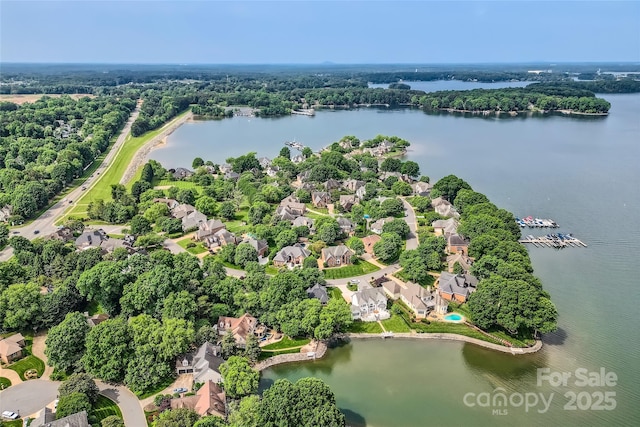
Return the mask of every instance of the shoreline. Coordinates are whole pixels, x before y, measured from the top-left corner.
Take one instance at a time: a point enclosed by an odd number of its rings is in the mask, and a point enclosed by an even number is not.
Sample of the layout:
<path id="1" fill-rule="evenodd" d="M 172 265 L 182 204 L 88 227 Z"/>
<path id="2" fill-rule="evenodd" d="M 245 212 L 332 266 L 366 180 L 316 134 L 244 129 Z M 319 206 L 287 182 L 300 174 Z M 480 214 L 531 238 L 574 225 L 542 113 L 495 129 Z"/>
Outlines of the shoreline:
<path id="1" fill-rule="evenodd" d="M 120 180 L 120 184 L 127 185 L 133 178 L 137 172 L 146 162 L 146 158 L 153 149 L 166 144 L 168 135 L 169 136 L 184 123 L 193 121 L 193 113 L 189 110 L 184 116 L 180 117 L 174 122 L 169 122 L 167 129 L 163 131 L 155 137 L 150 140 L 139 149 L 135 153 L 123 175 Z"/>
<path id="2" fill-rule="evenodd" d="M 433 340 L 442 340 L 463 342 L 472 344 L 492 350 L 515 355 L 533 354 L 541 350 L 543 346 L 542 341 L 538 339 L 532 347 L 509 347 L 496 344 L 463 335 L 448 333 L 394 333 L 391 339 L 383 338 L 380 334 L 366 333 L 348 333 L 340 336 L 350 339 L 383 339 L 387 341 L 392 341 L 396 339 L 422 340 L 426 339 Z M 257 363 L 253 368 L 259 371 L 262 371 L 271 367 L 288 363 L 311 361 L 321 359 L 326 355 L 328 348 L 324 343 L 322 351 L 318 351 L 313 358 L 310 358 L 307 353 L 293 353 L 273 356 Z"/>

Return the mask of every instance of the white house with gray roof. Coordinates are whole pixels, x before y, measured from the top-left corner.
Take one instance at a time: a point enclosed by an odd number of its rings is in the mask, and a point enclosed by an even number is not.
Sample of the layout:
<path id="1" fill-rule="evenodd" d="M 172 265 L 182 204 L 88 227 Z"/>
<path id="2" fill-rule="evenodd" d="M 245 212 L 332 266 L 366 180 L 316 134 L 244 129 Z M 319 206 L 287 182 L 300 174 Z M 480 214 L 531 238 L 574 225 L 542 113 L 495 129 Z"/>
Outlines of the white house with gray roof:
<path id="1" fill-rule="evenodd" d="M 387 298 L 384 291 L 380 288 L 374 288 L 365 284 L 361 284 L 358 291 L 351 296 L 351 311 L 353 320 L 374 321 L 387 319 L 391 316 L 387 310 Z"/>

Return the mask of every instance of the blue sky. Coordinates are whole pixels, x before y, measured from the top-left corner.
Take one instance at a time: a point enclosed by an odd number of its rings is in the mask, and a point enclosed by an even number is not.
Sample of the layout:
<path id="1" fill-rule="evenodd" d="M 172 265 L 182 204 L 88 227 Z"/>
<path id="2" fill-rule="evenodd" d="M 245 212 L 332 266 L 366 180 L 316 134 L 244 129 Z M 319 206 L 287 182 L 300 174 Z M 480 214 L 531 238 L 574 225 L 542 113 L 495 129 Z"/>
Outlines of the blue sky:
<path id="1" fill-rule="evenodd" d="M 452 63 L 614 61 L 640 61 L 640 1 L 535 1 L 411 1 L 405 2 L 373 1 L 251 1 L 62 1 L 0 0 L 0 60 L 6 62 L 187 63 L 320 63 L 326 61 L 337 63 Z"/>

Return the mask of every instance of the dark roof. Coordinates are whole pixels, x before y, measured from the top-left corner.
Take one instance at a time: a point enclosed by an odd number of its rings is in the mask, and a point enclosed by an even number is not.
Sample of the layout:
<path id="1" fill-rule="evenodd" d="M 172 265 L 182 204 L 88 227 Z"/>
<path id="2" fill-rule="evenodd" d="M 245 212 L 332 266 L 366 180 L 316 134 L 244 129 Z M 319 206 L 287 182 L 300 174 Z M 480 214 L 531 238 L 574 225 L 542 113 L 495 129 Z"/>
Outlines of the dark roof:
<path id="1" fill-rule="evenodd" d="M 311 298 L 315 298 L 319 300 L 323 304 L 327 303 L 329 299 L 327 291 L 325 287 L 317 283 L 315 285 L 307 289 L 306 288 L 307 295 Z"/>

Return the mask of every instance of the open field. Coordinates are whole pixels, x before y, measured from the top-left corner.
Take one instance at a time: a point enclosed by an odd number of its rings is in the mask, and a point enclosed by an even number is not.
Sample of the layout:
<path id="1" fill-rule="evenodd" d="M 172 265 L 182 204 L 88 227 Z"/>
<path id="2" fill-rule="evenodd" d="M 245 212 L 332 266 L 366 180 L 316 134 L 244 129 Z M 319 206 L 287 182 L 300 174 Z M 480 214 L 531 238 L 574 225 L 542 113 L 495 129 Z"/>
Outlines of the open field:
<path id="1" fill-rule="evenodd" d="M 0 94 L 0 102 L 11 102 L 20 105 L 26 103 L 32 103 L 38 100 L 44 96 L 55 98 L 63 96 L 62 94 Z M 96 97 L 92 94 L 69 94 L 70 97 L 75 100 L 85 97 Z"/>

